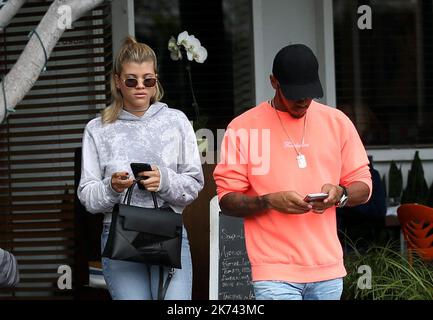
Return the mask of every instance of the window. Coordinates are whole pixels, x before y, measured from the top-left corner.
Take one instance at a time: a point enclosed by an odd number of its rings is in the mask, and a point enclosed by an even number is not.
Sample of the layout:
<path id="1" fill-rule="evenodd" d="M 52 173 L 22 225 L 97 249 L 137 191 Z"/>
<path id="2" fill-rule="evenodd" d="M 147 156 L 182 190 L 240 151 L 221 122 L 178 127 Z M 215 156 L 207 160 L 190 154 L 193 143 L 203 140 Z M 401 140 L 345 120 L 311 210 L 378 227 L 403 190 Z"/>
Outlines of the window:
<path id="1" fill-rule="evenodd" d="M 370 147 L 427 146 L 433 145 L 433 110 L 432 106 L 433 84 L 433 0 L 381 0 L 359 1 L 334 0 L 334 26 L 337 106 L 347 114 L 355 124 L 365 144 Z M 369 5 L 372 13 L 372 29 L 359 30 L 358 19 L 363 15 L 356 13 L 360 5 Z"/>
<path id="2" fill-rule="evenodd" d="M 207 127 L 211 129 L 225 128 L 235 115 L 245 109 L 254 106 L 255 99 L 254 90 L 253 49 L 251 11 L 251 0 L 241 0 L 235 1 L 221 0 L 202 2 L 187 0 L 169 0 L 153 1 L 135 0 L 135 28 L 137 41 L 146 43 L 154 49 L 158 59 L 160 78 L 165 91 L 164 101 L 171 107 L 179 109 L 186 113 L 189 119 L 194 120 L 194 112 L 192 106 L 192 99 L 186 74 L 182 63 L 178 61 L 172 61 L 167 46 L 168 41 L 171 36 L 177 37 L 179 33 L 185 30 L 197 37 L 208 52 L 208 59 L 202 64 L 192 62 L 192 75 L 195 91 L 201 114 L 205 114 L 209 119 Z"/>
<path id="3" fill-rule="evenodd" d="M 18 288 L 0 288 L 0 300 L 11 298 L 18 299 L 51 298 L 70 299 L 72 295 L 79 294 L 82 290 L 59 290 L 57 283 L 59 265 L 70 265 L 73 269 L 74 289 L 81 289 L 88 266 L 85 260 L 87 248 L 79 246 L 80 241 L 76 237 L 82 226 L 76 227 L 74 201 L 75 197 L 74 172 L 77 176 L 74 155 L 76 150 L 81 144 L 84 127 L 109 101 L 108 97 L 110 88 L 106 80 L 112 53 L 111 44 L 111 12 L 109 3 L 104 3 L 73 23 L 74 29 L 66 30 L 55 46 L 47 63 L 47 70 L 42 73 L 25 97 L 16 107 L 16 113 L 11 114 L 0 126 L 0 248 L 12 251 L 17 258 L 21 276 Z M 0 45 L 0 76 L 6 75 L 16 62 L 28 41 L 27 35 L 38 25 L 50 7 L 52 1 L 28 1 L 19 10 L 1 36 Z"/>

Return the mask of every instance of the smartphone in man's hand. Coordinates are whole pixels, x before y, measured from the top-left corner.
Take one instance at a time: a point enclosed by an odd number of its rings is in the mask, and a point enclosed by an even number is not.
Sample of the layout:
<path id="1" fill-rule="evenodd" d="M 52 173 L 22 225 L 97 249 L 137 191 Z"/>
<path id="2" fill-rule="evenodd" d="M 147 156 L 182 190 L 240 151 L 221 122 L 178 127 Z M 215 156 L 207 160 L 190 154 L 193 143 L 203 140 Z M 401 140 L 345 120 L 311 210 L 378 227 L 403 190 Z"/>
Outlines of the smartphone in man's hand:
<path id="1" fill-rule="evenodd" d="M 319 202 L 325 200 L 328 196 L 328 194 L 326 193 L 310 193 L 312 194 L 307 194 L 305 198 L 304 199 L 305 202 Z"/>

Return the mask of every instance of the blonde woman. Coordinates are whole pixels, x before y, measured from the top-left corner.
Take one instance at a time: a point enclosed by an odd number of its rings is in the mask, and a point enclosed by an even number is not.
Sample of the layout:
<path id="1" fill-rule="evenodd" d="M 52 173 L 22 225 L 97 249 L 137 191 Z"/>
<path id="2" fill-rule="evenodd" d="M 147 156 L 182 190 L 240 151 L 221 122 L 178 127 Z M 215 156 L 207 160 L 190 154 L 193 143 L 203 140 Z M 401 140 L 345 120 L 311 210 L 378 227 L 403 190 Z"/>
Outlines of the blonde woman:
<path id="1" fill-rule="evenodd" d="M 101 117 L 91 120 L 86 126 L 83 139 L 81 180 L 78 189 L 78 197 L 90 213 L 104 213 L 104 225 L 101 239 L 103 249 L 108 236 L 113 206 L 121 201 L 126 189 L 132 185 L 134 177 L 129 163 L 138 162 L 151 164 L 152 170 L 139 173 L 150 178 L 140 181 L 145 190 L 135 188 L 131 204 L 144 207 L 154 207 L 150 191 L 156 192 L 159 207 L 170 208 L 181 215 L 185 206 L 197 198 L 199 192 L 203 187 L 203 175 L 195 135 L 191 125 L 186 116 L 181 111 L 169 108 L 166 104 L 159 102 L 163 95 L 163 90 L 158 78 L 156 57 L 154 51 L 145 44 L 139 43 L 132 37 L 126 38 L 115 59 L 111 79 L 112 104 L 103 111 Z M 102 258 L 103 272 L 112 299 L 145 300 L 156 299 L 158 295 L 159 273 L 159 266 Z M 184 227 L 181 257 L 182 269 L 176 269 L 165 295 L 166 300 L 176 299 L 183 300 L 191 300 L 192 282 L 192 268 L 190 250 L 186 231 Z M 166 278 L 169 270 L 165 269 L 163 278 Z"/>

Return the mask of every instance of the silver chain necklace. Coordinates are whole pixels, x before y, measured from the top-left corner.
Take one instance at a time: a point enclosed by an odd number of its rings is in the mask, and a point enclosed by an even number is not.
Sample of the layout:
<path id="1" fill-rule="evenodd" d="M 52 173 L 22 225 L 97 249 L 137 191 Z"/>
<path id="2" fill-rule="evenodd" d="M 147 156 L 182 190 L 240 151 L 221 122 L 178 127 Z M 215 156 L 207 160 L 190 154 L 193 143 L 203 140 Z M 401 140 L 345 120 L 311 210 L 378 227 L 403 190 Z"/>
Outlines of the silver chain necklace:
<path id="1" fill-rule="evenodd" d="M 273 98 L 270 102 L 270 104 L 274 109 L 276 113 L 279 120 L 280 124 L 284 131 L 294 148 L 297 154 L 296 158 L 298 165 L 299 169 L 303 169 L 307 167 L 307 163 L 305 155 L 301 152 L 304 142 L 306 129 L 307 119 L 307 114 L 305 114 L 304 121 L 304 125 L 301 144 L 299 151 L 298 149 L 292 138 L 290 136 L 286 130 L 285 126 L 284 126 L 282 121 L 274 104 Z"/>

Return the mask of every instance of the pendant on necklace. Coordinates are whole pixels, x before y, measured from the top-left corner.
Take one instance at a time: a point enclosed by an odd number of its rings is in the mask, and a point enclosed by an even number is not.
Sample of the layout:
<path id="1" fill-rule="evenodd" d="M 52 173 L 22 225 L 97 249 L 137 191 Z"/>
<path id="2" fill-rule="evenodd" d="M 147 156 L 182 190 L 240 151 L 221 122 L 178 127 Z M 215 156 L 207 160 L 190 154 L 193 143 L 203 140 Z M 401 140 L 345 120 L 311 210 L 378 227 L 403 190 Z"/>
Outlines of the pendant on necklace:
<path id="1" fill-rule="evenodd" d="M 296 157 L 298 163 L 298 167 L 301 169 L 303 169 L 307 167 L 307 164 L 305 156 L 306 155 L 300 154 Z"/>

